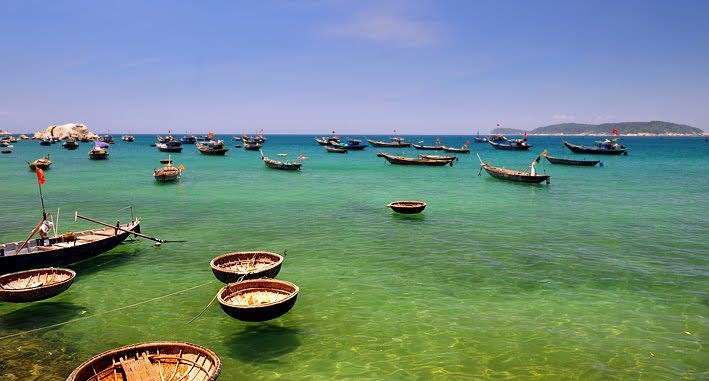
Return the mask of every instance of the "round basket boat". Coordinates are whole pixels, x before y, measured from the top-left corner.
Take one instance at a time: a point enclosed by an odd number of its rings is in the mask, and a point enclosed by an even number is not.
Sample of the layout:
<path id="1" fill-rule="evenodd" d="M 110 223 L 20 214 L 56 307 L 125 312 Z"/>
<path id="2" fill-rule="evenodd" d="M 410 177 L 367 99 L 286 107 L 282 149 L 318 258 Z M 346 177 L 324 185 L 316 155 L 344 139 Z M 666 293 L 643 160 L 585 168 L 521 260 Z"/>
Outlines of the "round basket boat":
<path id="1" fill-rule="evenodd" d="M 404 214 L 413 214 L 422 212 L 426 208 L 426 203 L 422 201 L 396 201 L 388 204 L 387 207 L 391 208 L 393 211 Z"/>
<path id="2" fill-rule="evenodd" d="M 216 353 L 209 349 L 198 345 L 182 342 L 172 341 L 168 342 L 154 342 L 131 345 L 107 351 L 97 355 L 86 361 L 73 371 L 66 381 L 108 381 L 151 380 L 212 381 L 217 379 L 221 370 L 221 362 Z"/>
<path id="3" fill-rule="evenodd" d="M 223 310 L 233 318 L 244 321 L 267 321 L 281 316 L 290 310 L 295 304 L 299 291 L 299 287 L 292 283 L 285 281 L 273 279 L 255 279 L 229 284 L 221 289 L 216 296 Z"/>
<path id="4" fill-rule="evenodd" d="M 76 275 L 75 271 L 59 268 L 44 268 L 42 269 L 35 269 L 12 273 L 0 276 L 0 301 L 18 303 L 38 301 L 53 297 L 67 290 L 71 285 Z"/>
<path id="5" fill-rule="evenodd" d="M 281 268 L 284 259 L 281 255 L 274 253 L 262 251 L 246 251 L 225 254 L 215 258 L 210 262 L 210 266 L 215 277 L 222 282 L 227 283 L 231 283 L 249 279 L 265 278 L 275 278 Z"/>

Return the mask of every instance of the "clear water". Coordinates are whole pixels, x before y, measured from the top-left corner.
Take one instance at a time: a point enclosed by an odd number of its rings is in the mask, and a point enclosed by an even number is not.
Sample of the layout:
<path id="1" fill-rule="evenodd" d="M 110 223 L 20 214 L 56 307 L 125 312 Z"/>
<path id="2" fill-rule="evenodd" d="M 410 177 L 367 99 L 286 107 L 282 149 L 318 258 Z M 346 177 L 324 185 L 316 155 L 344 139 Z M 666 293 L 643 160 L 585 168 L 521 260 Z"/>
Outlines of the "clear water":
<path id="1" fill-rule="evenodd" d="M 186 168 L 179 184 L 155 184 L 151 172 L 166 155 L 149 146 L 154 136 L 138 136 L 135 143 L 116 142 L 107 161 L 88 160 L 88 143 L 73 152 L 28 141 L 16 143 L 13 154 L 0 156 L 0 242 L 22 241 L 41 217 L 36 178 L 25 163 L 50 152 L 53 163 L 43 190 L 48 211 L 61 208 L 59 232 L 92 228 L 90 223 L 72 221 L 73 211 L 112 223 L 130 220 L 129 204 L 143 220 L 143 232 L 166 239 L 189 240 L 156 248 L 147 240 L 128 242 L 91 260 L 70 266 L 79 275 L 70 290 L 54 298 L 30 304 L 0 304 L 0 380 L 62 380 L 81 362 L 102 351 L 137 342 L 180 339 L 216 350 L 224 364 L 220 380 L 377 379 L 614 379 L 671 380 L 708 378 L 707 327 L 709 308 L 708 239 L 709 144 L 702 138 L 625 138 L 629 156 L 601 158 L 606 166 L 587 168 L 542 164 L 539 169 L 551 175 L 551 185 L 522 185 L 481 176 L 476 155 L 464 155 L 451 167 L 409 167 L 388 165 L 373 146 L 347 155 L 327 153 L 309 136 L 270 136 L 263 149 L 266 154 L 308 155 L 301 173 L 266 169 L 257 153 L 234 148 L 224 157 L 204 156 L 190 145 L 172 157 Z M 282 251 L 289 252 L 279 277 L 297 284 L 302 289 L 294 309 L 282 317 L 265 323 L 246 323 L 227 317 L 215 303 L 191 324 L 222 286 L 211 274 L 208 261 L 220 254 L 243 250 Z M 486 144 L 473 144 L 471 149 L 496 166 L 524 167 L 544 148 L 553 156 L 584 157 L 565 152 L 558 137 L 531 137 L 531 152 L 496 151 Z M 393 200 L 424 200 L 429 205 L 421 215 L 396 215 L 384 206 Z M 445 136 L 441 143 L 458 146 L 471 137 Z M 568 138 L 574 143 L 590 143 L 593 138 Z M 414 156 L 414 149 L 388 149 Z"/>

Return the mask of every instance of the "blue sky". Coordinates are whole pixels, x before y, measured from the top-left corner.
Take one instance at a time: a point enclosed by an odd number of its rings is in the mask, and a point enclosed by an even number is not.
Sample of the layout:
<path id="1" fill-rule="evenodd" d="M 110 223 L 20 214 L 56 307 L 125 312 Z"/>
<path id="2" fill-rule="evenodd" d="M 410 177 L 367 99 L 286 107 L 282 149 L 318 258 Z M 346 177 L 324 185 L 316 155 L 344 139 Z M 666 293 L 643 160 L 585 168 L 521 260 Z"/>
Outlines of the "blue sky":
<path id="1" fill-rule="evenodd" d="M 709 1 L 474 1 L 54 1 L 0 0 L 0 128 L 15 132 L 36 131 L 53 124 L 84 123 L 94 132 L 173 133 L 253 133 L 261 129 L 266 133 L 352 133 L 385 134 L 465 134 L 484 133 L 497 126 L 526 129 L 563 122 L 593 123 L 660 120 L 687 124 L 707 130 L 709 126 Z"/>

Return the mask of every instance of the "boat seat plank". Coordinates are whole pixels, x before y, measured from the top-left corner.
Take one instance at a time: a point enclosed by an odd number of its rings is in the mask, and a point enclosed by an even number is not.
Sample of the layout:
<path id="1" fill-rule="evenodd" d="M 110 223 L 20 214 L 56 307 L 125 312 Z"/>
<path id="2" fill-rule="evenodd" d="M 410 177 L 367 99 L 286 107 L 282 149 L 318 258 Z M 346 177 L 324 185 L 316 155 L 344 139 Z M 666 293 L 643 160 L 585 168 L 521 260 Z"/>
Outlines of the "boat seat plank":
<path id="1" fill-rule="evenodd" d="M 141 381 L 160 380 L 161 376 L 149 359 L 144 353 L 139 359 L 121 359 L 120 361 L 127 381 Z"/>

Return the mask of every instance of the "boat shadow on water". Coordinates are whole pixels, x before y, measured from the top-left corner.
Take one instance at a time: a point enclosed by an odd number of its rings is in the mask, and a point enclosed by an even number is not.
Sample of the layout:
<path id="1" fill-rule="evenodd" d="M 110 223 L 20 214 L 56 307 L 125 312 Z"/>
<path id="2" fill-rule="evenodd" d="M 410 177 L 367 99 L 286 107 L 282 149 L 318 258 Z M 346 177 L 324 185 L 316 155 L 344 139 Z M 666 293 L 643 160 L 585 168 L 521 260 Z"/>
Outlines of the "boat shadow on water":
<path id="1" fill-rule="evenodd" d="M 135 240 L 126 240 L 117 247 L 109 252 L 93 258 L 65 266 L 78 274 L 74 283 L 77 284 L 81 282 L 81 277 L 94 273 L 113 269 L 122 266 L 126 262 L 133 261 L 135 256 L 141 255 L 142 249 L 138 247 L 134 248 L 126 246 L 140 241 Z"/>
<path id="2" fill-rule="evenodd" d="M 33 303 L 25 307 L 20 308 L 12 312 L 0 315 L 0 336 L 2 336 L 65 322 L 81 316 L 81 312 L 87 309 L 86 307 L 67 302 L 59 302 L 46 301 Z"/>
<path id="3" fill-rule="evenodd" d="M 425 214 L 420 213 L 412 214 L 401 214 L 403 213 L 392 212 L 391 215 L 394 220 L 402 221 L 419 222 L 424 222 L 427 218 Z"/>
<path id="4" fill-rule="evenodd" d="M 280 357 L 296 350 L 301 345 L 301 341 L 299 337 L 301 334 L 298 329 L 270 324 L 258 323 L 260 324 L 247 324 L 241 330 L 234 333 L 226 342 L 233 356 L 237 357 L 241 361 L 253 363 L 260 363 L 264 361 L 271 361 L 276 360 Z M 258 356 L 253 355 L 258 352 Z"/>

